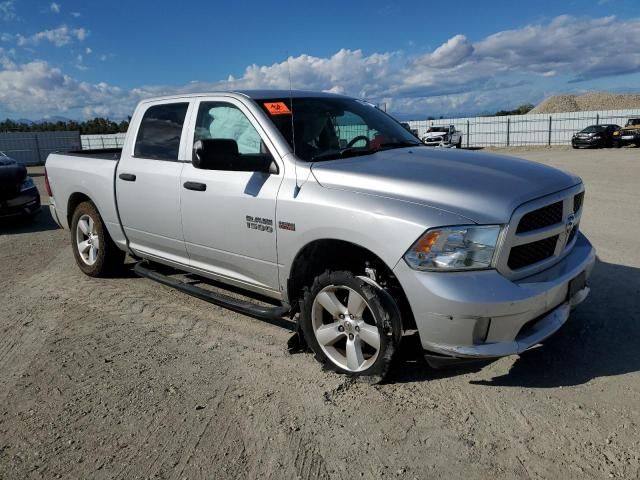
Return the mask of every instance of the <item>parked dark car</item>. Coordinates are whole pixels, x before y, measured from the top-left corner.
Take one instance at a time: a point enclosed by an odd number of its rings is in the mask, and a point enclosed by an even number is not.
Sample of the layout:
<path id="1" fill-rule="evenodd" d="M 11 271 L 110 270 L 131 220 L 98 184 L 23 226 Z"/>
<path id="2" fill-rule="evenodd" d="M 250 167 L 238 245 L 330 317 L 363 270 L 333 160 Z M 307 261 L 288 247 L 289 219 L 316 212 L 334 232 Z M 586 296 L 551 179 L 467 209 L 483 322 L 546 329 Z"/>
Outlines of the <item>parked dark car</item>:
<path id="1" fill-rule="evenodd" d="M 17 162 L 0 151 L 0 218 L 13 217 L 18 217 L 31 218 L 40 211 L 40 196 L 36 186 L 32 178 L 27 175 L 27 170 L 25 166 Z"/>
<path id="2" fill-rule="evenodd" d="M 604 124 L 600 125 L 591 125 L 573 135 L 571 143 L 572 143 L 573 148 L 588 147 L 600 148 L 613 146 L 614 138 L 614 133 L 620 130 L 620 126 L 613 124 Z"/>

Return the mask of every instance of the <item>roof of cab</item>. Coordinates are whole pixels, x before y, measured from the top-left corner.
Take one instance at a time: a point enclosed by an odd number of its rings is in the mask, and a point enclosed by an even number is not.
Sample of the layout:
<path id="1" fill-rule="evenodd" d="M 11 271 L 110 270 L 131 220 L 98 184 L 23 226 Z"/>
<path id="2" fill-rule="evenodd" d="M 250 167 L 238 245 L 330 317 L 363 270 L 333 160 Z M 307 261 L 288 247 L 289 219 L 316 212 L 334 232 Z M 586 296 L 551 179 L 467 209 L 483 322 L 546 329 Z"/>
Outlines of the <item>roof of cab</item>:
<path id="1" fill-rule="evenodd" d="M 178 94 L 146 98 L 141 101 L 145 103 L 165 100 L 191 98 L 206 96 L 225 95 L 233 94 L 240 95 L 256 100 L 264 100 L 280 98 L 295 98 L 322 97 L 345 98 L 346 96 L 325 92 L 298 90 L 281 90 L 273 89 L 269 90 L 265 89 L 263 90 L 236 90 L 190 93 Z"/>

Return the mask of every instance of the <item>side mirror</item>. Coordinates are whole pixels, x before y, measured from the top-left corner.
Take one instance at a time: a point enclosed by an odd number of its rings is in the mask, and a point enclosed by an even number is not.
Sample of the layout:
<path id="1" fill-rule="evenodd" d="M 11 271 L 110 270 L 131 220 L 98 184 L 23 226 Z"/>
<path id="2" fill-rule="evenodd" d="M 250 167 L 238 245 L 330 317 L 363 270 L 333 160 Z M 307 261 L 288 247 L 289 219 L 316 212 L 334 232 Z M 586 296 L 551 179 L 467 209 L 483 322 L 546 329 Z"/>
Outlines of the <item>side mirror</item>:
<path id="1" fill-rule="evenodd" d="M 199 140 L 194 143 L 193 150 L 192 163 L 195 168 L 207 170 L 229 170 L 231 166 L 239 156 L 237 142 L 231 139 L 207 139 L 203 140 Z"/>
<path id="2" fill-rule="evenodd" d="M 241 171 L 256 172 L 270 174 L 278 174 L 278 167 L 270 153 L 240 154 L 238 150 L 238 146 L 236 141 L 232 139 L 204 139 L 195 142 L 193 148 L 192 163 L 195 168 L 206 170 Z"/>

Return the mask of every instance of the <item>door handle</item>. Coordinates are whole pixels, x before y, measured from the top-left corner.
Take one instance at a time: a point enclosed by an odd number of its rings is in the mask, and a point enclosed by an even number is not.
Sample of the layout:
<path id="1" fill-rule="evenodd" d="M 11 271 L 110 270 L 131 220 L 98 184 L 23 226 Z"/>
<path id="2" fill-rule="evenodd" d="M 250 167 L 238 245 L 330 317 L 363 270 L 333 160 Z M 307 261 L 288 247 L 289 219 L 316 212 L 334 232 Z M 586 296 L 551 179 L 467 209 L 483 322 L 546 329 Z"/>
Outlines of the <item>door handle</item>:
<path id="1" fill-rule="evenodd" d="M 207 186 L 203 183 L 187 181 L 183 185 L 185 189 L 196 191 L 206 191 Z"/>
<path id="2" fill-rule="evenodd" d="M 120 179 L 126 181 L 130 181 L 132 182 L 136 180 L 136 175 L 127 173 L 123 173 L 119 174 L 119 176 Z"/>

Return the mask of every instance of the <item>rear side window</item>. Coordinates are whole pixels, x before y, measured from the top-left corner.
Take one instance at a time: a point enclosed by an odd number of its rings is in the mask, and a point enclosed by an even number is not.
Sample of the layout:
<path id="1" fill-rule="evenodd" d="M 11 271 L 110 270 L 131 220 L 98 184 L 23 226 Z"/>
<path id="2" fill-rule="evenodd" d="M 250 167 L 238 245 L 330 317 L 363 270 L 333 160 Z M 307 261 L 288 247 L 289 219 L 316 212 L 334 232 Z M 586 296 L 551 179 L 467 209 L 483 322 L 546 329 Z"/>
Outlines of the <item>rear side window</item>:
<path id="1" fill-rule="evenodd" d="M 182 130 L 189 103 L 174 103 L 150 107 L 144 114 L 137 137 L 133 156 L 144 158 L 162 160 L 178 160 L 178 155 Z"/>

